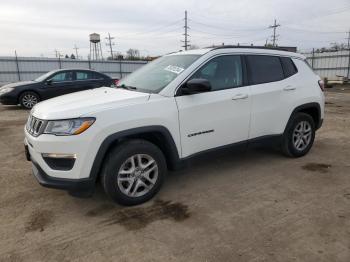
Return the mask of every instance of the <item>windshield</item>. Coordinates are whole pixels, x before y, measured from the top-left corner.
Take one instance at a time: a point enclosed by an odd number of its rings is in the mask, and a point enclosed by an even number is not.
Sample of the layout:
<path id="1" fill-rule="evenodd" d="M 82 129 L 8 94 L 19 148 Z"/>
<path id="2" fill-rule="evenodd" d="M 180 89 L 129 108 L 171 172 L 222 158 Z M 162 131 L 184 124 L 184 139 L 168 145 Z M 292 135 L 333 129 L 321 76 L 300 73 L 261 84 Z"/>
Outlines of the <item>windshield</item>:
<path id="1" fill-rule="evenodd" d="M 44 80 L 48 77 L 53 73 L 53 71 L 49 71 L 51 72 L 47 72 L 46 74 L 40 76 L 33 81 L 40 82 Z"/>
<path id="2" fill-rule="evenodd" d="M 144 92 L 153 93 L 158 93 L 179 75 L 197 59 L 201 56 L 199 55 L 171 55 L 159 58 L 152 62 L 142 67 L 119 82 L 117 87 L 126 88 Z"/>

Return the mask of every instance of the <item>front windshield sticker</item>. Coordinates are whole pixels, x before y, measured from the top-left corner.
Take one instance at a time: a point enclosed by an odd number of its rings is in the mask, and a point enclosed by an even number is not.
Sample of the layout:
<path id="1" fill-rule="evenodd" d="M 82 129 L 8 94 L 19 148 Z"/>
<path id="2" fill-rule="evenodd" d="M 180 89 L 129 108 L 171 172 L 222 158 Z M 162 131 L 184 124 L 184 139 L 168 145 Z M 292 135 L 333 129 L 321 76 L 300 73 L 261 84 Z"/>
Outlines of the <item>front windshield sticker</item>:
<path id="1" fill-rule="evenodd" d="M 176 74 L 180 74 L 183 70 L 184 72 L 184 68 L 183 68 L 176 66 L 172 65 L 169 65 L 163 69 L 171 72 L 172 72 Z"/>

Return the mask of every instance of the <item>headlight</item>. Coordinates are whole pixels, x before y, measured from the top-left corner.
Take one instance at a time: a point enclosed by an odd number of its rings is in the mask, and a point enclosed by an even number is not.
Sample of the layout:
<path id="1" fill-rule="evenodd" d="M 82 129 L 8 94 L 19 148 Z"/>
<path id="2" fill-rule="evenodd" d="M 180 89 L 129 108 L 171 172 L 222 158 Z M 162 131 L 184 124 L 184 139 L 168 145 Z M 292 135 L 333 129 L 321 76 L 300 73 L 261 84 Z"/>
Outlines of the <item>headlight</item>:
<path id="1" fill-rule="evenodd" d="M 8 93 L 14 90 L 14 88 L 9 87 L 5 87 L 0 89 L 0 94 L 3 94 Z"/>
<path id="2" fill-rule="evenodd" d="M 48 121 L 46 127 L 44 131 L 45 134 L 51 134 L 64 136 L 71 135 L 77 135 L 84 132 L 86 130 L 95 122 L 95 118 L 79 118 L 75 119 L 61 120 Z"/>

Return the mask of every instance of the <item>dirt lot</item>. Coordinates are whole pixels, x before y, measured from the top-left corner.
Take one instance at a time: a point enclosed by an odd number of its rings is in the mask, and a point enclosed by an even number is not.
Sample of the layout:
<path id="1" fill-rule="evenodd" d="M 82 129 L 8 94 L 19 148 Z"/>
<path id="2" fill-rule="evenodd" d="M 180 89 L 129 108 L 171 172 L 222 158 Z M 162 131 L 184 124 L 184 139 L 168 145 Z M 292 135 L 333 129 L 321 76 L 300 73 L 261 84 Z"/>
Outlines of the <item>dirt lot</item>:
<path id="1" fill-rule="evenodd" d="M 200 157 L 191 161 L 186 169 L 169 174 L 166 184 L 156 198 L 145 205 L 129 208 L 113 205 L 100 189 L 91 199 L 75 199 L 64 192 L 40 187 L 31 173 L 30 163 L 25 160 L 23 150 L 23 128 L 28 112 L 17 108 L 0 106 L 0 261 L 318 261 L 350 261 L 350 93 L 339 89 L 327 93 L 327 109 L 324 125 L 317 135 L 313 149 L 307 156 L 299 159 L 288 159 L 272 149 L 252 149 L 240 153 L 228 151 Z"/>

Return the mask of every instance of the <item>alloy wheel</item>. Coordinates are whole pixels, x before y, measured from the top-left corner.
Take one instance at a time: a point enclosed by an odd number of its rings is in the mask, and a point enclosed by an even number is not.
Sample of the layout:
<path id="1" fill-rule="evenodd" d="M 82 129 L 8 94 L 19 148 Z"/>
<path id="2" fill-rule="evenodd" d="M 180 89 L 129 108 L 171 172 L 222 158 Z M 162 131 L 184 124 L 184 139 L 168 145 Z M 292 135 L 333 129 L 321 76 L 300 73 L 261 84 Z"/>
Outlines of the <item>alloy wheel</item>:
<path id="1" fill-rule="evenodd" d="M 22 99 L 22 103 L 25 107 L 30 109 L 31 108 L 36 104 L 38 103 L 38 100 L 36 96 L 31 94 L 28 94 L 24 95 Z"/>
<path id="2" fill-rule="evenodd" d="M 136 154 L 128 158 L 125 162 L 124 162 L 119 170 L 117 177 L 117 184 L 121 192 L 126 195 L 130 197 L 139 197 L 144 195 L 148 193 L 153 187 L 156 183 L 158 178 L 158 167 L 157 163 L 150 155 L 146 154 Z"/>
<path id="3" fill-rule="evenodd" d="M 296 149 L 300 151 L 301 151 L 305 150 L 310 143 L 312 136 L 312 129 L 311 124 L 307 121 L 300 121 L 296 126 L 293 132 L 293 144 Z"/>

